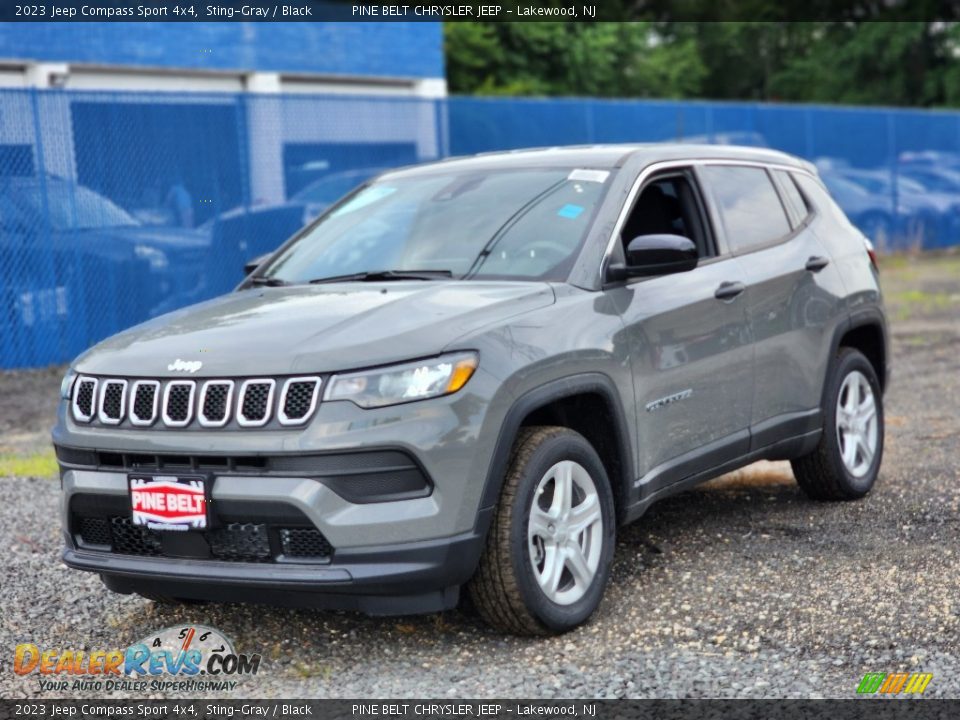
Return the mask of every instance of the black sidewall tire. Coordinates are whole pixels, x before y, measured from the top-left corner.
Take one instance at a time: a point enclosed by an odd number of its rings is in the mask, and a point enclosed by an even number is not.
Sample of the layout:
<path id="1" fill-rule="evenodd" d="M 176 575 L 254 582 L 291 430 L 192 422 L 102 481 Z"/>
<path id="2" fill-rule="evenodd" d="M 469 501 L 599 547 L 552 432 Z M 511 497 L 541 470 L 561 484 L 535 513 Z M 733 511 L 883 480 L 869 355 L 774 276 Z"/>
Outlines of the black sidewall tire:
<path id="1" fill-rule="evenodd" d="M 603 596 L 609 577 L 615 546 L 616 519 L 610 484 L 603 464 L 591 445 L 579 435 L 568 433 L 548 439 L 535 451 L 526 467 L 518 489 L 513 517 L 517 519 L 510 529 L 510 542 L 515 573 L 521 596 L 530 613 L 549 630 L 556 632 L 566 631 L 584 622 L 595 611 Z M 538 585 L 530 559 L 527 544 L 529 514 L 539 482 L 550 467 L 563 460 L 574 460 L 588 471 L 596 487 L 600 503 L 603 525 L 603 546 L 599 566 L 590 590 L 578 601 L 570 605 L 560 605 L 548 599 Z"/>
<path id="2" fill-rule="evenodd" d="M 840 356 L 835 371 L 832 376 L 825 407 L 824 430 L 826 434 L 824 440 L 837 477 L 844 486 L 845 496 L 852 498 L 863 497 L 872 489 L 878 475 L 883 453 L 885 425 L 882 395 L 878 378 L 872 364 L 859 351 L 849 350 Z M 869 470 L 861 477 L 854 476 L 847 468 L 843 461 L 838 437 L 836 412 L 840 397 L 840 390 L 846 377 L 854 371 L 858 371 L 866 377 L 873 393 L 877 413 L 878 433 L 877 447 Z"/>

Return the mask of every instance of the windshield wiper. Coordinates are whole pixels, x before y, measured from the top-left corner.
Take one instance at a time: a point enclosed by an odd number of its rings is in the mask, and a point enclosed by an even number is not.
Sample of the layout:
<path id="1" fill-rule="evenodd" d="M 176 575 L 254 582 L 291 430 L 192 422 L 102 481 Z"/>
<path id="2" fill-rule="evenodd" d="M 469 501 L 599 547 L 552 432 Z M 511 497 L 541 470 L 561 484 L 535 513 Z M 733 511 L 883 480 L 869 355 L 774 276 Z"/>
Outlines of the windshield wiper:
<path id="1" fill-rule="evenodd" d="M 453 273 L 449 270 L 440 270 L 430 269 L 428 270 L 392 270 L 370 271 L 313 279 L 308 282 L 311 284 L 357 281 L 364 282 L 406 280 L 433 280 L 452 277 Z"/>
<path id="2" fill-rule="evenodd" d="M 285 286 L 291 284 L 286 281 L 279 278 L 259 276 L 258 277 L 254 277 L 249 280 L 250 284 L 256 286 L 263 286 L 274 287 Z"/>

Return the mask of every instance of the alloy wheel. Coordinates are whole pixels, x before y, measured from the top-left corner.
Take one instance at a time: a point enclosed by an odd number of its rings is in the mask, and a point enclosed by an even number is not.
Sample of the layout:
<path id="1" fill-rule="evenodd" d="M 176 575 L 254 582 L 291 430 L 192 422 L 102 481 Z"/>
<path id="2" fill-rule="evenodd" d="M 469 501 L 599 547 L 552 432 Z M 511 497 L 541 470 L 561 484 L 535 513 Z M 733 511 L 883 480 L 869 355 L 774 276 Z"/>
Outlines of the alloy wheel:
<path id="1" fill-rule="evenodd" d="M 530 509 L 527 535 L 530 559 L 537 583 L 548 599 L 560 605 L 570 605 L 581 599 L 589 590 L 597 573 L 602 553 L 603 537 L 603 522 L 600 501 L 596 487 L 588 471 L 576 461 L 564 460 L 552 466 L 539 481 Z"/>
<path id="2" fill-rule="evenodd" d="M 879 436 L 876 400 L 871 386 L 865 375 L 858 371 L 854 371 L 847 375 L 841 386 L 836 411 L 836 423 L 839 447 L 844 466 L 855 477 L 860 478 L 867 474 L 875 457 Z"/>

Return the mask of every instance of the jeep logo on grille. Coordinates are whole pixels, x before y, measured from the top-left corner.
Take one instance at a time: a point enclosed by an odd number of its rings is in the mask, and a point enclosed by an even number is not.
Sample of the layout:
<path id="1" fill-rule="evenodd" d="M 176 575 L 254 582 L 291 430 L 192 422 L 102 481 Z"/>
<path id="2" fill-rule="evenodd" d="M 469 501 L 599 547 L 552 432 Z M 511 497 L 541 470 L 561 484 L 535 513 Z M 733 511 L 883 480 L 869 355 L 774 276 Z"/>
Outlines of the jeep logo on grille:
<path id="1" fill-rule="evenodd" d="M 202 361 L 187 361 L 177 358 L 175 361 L 167 366 L 168 371 L 180 371 L 194 373 L 202 367 Z"/>

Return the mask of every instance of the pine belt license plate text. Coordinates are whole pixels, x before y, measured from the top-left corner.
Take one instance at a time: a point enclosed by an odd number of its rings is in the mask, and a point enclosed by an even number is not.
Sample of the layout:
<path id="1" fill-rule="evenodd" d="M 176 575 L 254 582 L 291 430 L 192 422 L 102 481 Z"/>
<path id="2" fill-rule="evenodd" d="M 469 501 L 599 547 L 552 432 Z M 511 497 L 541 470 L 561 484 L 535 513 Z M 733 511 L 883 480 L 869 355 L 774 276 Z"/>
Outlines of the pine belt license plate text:
<path id="1" fill-rule="evenodd" d="M 133 524 L 161 531 L 177 531 L 202 530 L 207 528 L 207 488 L 208 478 L 203 476 L 178 476 L 130 474 L 128 478 Z"/>

